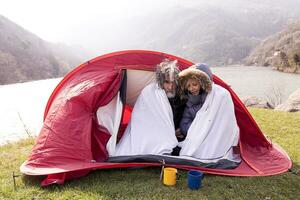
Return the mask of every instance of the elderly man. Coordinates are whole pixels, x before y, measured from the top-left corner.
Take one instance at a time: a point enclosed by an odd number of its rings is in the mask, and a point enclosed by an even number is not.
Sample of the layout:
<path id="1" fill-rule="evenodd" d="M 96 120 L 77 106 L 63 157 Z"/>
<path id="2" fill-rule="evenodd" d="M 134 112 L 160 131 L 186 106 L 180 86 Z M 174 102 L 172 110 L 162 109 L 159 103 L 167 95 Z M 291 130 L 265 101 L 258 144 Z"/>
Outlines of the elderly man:
<path id="1" fill-rule="evenodd" d="M 117 145 L 114 156 L 156 154 L 154 155 L 170 154 L 177 145 L 178 141 L 176 135 L 180 137 L 179 125 L 185 105 L 185 103 L 181 101 L 177 94 L 178 84 L 178 76 L 179 70 L 177 67 L 177 61 L 173 61 L 165 60 L 157 66 L 156 77 L 156 83 L 150 84 L 143 89 L 135 104 L 131 117 L 131 120 L 121 140 Z"/>
<path id="2" fill-rule="evenodd" d="M 156 80 L 160 88 L 161 88 L 165 91 L 166 95 L 167 96 L 172 110 L 173 116 L 173 120 L 176 131 L 177 140 L 182 141 L 184 136 L 180 133 L 179 125 L 182 117 L 185 106 L 185 104 L 184 100 L 180 99 L 178 92 L 178 79 L 179 81 L 178 75 L 180 71 L 179 70 L 177 66 L 176 67 L 177 62 L 176 60 L 171 62 L 167 60 L 158 65 L 156 73 Z"/>

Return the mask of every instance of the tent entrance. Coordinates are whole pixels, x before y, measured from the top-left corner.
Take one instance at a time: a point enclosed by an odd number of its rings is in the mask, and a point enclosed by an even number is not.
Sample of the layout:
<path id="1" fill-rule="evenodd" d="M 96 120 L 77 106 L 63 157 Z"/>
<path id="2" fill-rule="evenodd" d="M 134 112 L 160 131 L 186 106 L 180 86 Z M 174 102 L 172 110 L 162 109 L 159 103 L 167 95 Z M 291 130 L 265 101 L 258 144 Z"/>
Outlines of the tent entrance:
<path id="1" fill-rule="evenodd" d="M 96 113 L 99 125 L 105 127 L 111 136 L 106 146 L 107 151 L 109 156 L 113 155 L 115 151 L 115 147 L 117 143 L 122 136 L 125 130 L 130 119 L 131 112 L 134 105 L 140 93 L 144 87 L 151 83 L 155 81 L 155 72 L 140 70 L 129 69 L 127 70 L 123 70 L 123 81 L 121 85 L 120 90 L 114 98 L 106 105 L 98 108 Z"/>
<path id="2" fill-rule="evenodd" d="M 129 69 L 123 71 L 123 82 L 118 93 L 108 104 L 104 106 L 99 108 L 97 112 L 98 123 L 102 126 L 106 128 L 111 135 L 109 140 L 106 145 L 109 157 L 108 162 L 117 163 L 144 162 L 142 163 L 159 163 L 163 158 L 167 164 L 174 164 L 185 165 L 210 168 L 231 169 L 237 167 L 240 161 L 240 157 L 238 155 L 236 159 L 209 160 L 204 162 L 199 160 L 192 157 L 187 157 L 167 155 L 141 155 L 119 156 L 114 156 L 116 146 L 119 140 L 123 134 L 126 128 L 130 118 L 132 109 L 138 97 L 143 89 L 149 84 L 155 82 L 155 72 L 148 71 L 142 70 L 137 70 Z M 126 98 L 122 98 L 124 93 Z"/>

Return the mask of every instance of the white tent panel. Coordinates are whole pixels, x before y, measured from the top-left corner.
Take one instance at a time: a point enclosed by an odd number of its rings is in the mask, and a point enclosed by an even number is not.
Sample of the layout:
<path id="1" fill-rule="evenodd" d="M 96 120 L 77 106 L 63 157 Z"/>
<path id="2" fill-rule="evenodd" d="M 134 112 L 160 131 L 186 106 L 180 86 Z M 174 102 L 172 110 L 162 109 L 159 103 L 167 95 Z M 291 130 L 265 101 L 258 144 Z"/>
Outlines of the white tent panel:
<path id="1" fill-rule="evenodd" d="M 97 109 L 97 115 L 98 123 L 102 126 L 103 126 L 108 130 L 111 135 L 110 139 L 107 143 L 106 148 L 108 152 L 109 155 L 113 155 L 115 151 L 116 144 L 118 131 L 122 115 L 122 112 L 123 104 L 120 98 L 120 92 L 118 92 L 118 94 L 106 105 Z"/>
<path id="2" fill-rule="evenodd" d="M 155 72 L 146 71 L 140 70 L 127 70 L 127 84 L 126 99 L 126 103 L 131 106 L 133 107 L 140 93 L 143 89 L 144 87 L 153 82 L 155 82 Z"/>

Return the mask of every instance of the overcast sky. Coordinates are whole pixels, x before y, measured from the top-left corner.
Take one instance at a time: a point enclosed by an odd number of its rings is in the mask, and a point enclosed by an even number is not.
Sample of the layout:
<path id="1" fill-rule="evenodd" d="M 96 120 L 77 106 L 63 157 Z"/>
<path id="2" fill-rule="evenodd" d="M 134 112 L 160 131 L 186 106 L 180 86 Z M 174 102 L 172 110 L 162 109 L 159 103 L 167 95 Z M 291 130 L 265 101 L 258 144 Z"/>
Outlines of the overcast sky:
<path id="1" fill-rule="evenodd" d="M 94 23 L 108 23 L 111 21 L 115 21 L 120 19 L 129 18 L 133 16 L 143 15 L 145 13 L 160 9 L 166 9 L 171 5 L 182 4 L 183 0 L 86 0 L 82 1 L 64 0 L 0 0 L 0 14 L 6 17 L 31 32 L 48 41 L 55 42 L 69 41 L 73 31 L 77 31 L 79 28 L 83 29 L 90 26 Z"/>
<path id="2" fill-rule="evenodd" d="M 101 45 L 95 42 L 102 39 L 103 46 L 113 46 L 112 41 L 117 35 L 116 30 L 130 30 L 130 27 L 134 21 L 135 17 L 139 17 L 142 19 L 146 16 L 156 15 L 158 12 L 171 13 L 171 9 L 187 7 L 199 8 L 209 5 L 224 7 L 230 7 L 236 10 L 236 6 L 241 6 L 245 9 L 250 9 L 249 3 L 259 5 L 260 0 L 194 0 L 83 0 L 6 0 L 0 0 L 0 14 L 6 17 L 17 24 L 41 38 L 50 42 L 58 42 L 70 45 L 78 45 L 88 49 L 94 50 Z M 275 4 L 272 2 L 277 2 L 277 6 L 281 7 L 283 3 L 287 1 L 291 2 L 300 0 L 265 0 L 264 3 L 270 5 Z"/>

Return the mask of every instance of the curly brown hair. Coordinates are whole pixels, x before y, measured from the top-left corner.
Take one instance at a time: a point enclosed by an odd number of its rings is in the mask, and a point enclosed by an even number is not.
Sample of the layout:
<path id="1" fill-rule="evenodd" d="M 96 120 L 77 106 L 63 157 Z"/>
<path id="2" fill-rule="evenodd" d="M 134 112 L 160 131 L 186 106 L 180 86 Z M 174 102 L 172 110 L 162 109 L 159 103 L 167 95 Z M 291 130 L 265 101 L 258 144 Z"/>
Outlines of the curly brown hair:
<path id="1" fill-rule="evenodd" d="M 187 91 L 186 86 L 188 79 L 193 79 L 199 81 L 202 92 L 203 91 L 207 93 L 209 93 L 212 89 L 212 82 L 209 77 L 206 73 L 200 70 L 193 67 L 191 67 L 184 70 L 179 73 L 179 94 L 182 99 L 188 98 L 187 97 Z"/>

